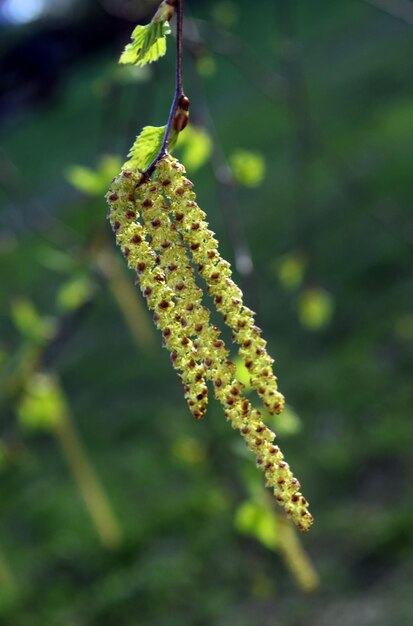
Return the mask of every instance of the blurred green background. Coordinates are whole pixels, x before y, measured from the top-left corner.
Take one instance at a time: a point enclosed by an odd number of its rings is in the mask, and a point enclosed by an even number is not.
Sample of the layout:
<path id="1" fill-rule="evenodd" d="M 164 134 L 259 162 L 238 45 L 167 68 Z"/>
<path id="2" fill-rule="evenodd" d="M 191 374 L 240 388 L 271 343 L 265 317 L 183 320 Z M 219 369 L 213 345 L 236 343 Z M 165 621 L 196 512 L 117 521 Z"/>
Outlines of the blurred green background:
<path id="1" fill-rule="evenodd" d="M 193 423 L 171 364 L 118 250 L 106 219 L 105 190 L 125 159 L 135 136 L 145 124 L 164 125 L 173 91 L 174 52 L 171 38 L 167 56 L 154 67 L 140 71 L 115 64 L 136 22 L 146 23 L 157 3 L 128 0 L 75 1 L 3 0 L 0 4 L 0 328 L 0 624 L 7 626 L 211 626 L 409 626 L 413 623 L 412 382 L 413 308 L 412 304 L 413 2 L 382 1 L 186 1 L 185 89 L 191 100 L 191 124 L 178 150 L 223 250 L 269 343 L 288 410 L 272 422 L 288 461 L 300 480 L 316 520 L 309 535 L 298 537 L 266 494 L 260 473 L 213 401 L 204 422 Z"/>

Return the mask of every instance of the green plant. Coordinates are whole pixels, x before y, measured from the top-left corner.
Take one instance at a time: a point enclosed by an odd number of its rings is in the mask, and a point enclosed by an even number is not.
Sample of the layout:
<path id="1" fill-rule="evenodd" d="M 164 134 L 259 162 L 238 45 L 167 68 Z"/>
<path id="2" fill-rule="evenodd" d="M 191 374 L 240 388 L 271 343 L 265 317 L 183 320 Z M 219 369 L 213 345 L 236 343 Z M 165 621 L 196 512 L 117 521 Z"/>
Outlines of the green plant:
<path id="1" fill-rule="evenodd" d="M 203 304 L 203 291 L 196 283 L 196 268 L 224 321 L 232 329 L 233 339 L 239 346 L 239 355 L 250 375 L 250 385 L 258 393 L 268 413 L 277 414 L 284 409 L 284 399 L 277 389 L 277 380 L 272 371 L 272 358 L 268 355 L 261 331 L 255 324 L 254 313 L 244 305 L 242 292 L 233 281 L 230 264 L 220 256 L 217 240 L 205 220 L 206 215 L 198 206 L 192 183 L 185 175 L 185 167 L 170 155 L 180 132 L 188 125 L 189 99 L 184 95 L 182 78 L 183 0 L 164 0 L 150 24 L 137 27 L 120 61 L 142 66 L 155 60 L 165 52 L 165 37 L 169 32 L 169 21 L 176 11 L 177 25 L 177 52 L 175 93 L 167 124 L 162 127 L 145 127 L 130 151 L 129 160 L 112 183 L 108 192 L 109 218 L 118 243 L 129 266 L 137 274 L 137 281 L 153 315 L 155 324 L 162 332 L 164 344 L 170 352 L 172 363 L 183 382 L 185 396 L 193 416 L 200 420 L 206 413 L 208 398 L 207 382 L 212 382 L 215 396 L 223 406 L 227 420 L 238 429 L 252 452 L 276 498 L 300 530 L 307 531 L 313 522 L 306 499 L 300 492 L 300 483 L 293 475 L 278 446 L 273 444 L 275 435 L 264 423 L 260 412 L 252 406 L 244 393 L 244 384 L 236 378 L 235 365 L 229 360 L 229 351 L 220 337 L 220 330 L 210 322 L 210 312 Z M 238 174 L 244 177 L 246 169 L 237 165 Z"/>

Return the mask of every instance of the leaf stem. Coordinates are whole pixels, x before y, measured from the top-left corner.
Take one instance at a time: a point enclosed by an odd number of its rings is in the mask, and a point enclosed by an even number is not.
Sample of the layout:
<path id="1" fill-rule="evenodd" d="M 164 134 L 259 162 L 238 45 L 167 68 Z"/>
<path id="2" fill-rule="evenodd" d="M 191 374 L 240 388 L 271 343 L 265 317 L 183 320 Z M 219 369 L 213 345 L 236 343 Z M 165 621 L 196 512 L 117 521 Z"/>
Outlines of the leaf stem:
<path id="1" fill-rule="evenodd" d="M 174 132 L 178 133 L 186 127 L 188 120 L 189 100 L 185 95 L 183 89 L 183 73 L 182 69 L 183 63 L 183 30 L 184 0 L 175 0 L 176 14 L 176 63 L 175 86 L 175 92 L 169 115 L 164 138 L 159 153 L 144 172 L 142 178 L 142 183 L 148 180 L 152 174 L 157 164 L 165 155 L 168 151 L 172 133 Z"/>

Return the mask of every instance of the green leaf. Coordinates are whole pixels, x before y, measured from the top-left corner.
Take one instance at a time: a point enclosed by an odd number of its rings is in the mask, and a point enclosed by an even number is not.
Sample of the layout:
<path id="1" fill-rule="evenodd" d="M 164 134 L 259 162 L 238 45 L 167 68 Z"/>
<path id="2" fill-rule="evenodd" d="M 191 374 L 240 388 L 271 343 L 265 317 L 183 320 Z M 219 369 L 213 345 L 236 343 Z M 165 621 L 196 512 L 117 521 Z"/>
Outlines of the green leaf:
<path id="1" fill-rule="evenodd" d="M 98 195 L 100 188 L 100 183 L 98 174 L 91 169 L 75 165 L 69 168 L 66 175 L 67 179 L 72 185 L 74 187 L 80 191 L 88 195 Z"/>
<path id="2" fill-rule="evenodd" d="M 155 21 L 144 26 L 140 25 L 135 28 L 132 34 L 132 42 L 127 45 L 119 60 L 120 64 L 126 64 L 130 63 L 141 67 L 147 64 L 155 61 L 166 53 L 166 36 L 171 33 L 168 21 L 159 22 Z"/>
<path id="3" fill-rule="evenodd" d="M 86 276 L 79 275 L 71 279 L 61 287 L 57 295 L 57 304 L 62 311 L 74 311 L 81 307 L 89 298 L 94 289 L 94 286 L 91 280 Z"/>
<path id="4" fill-rule="evenodd" d="M 53 336 L 55 329 L 55 322 L 50 318 L 44 317 L 39 314 L 31 301 L 25 298 L 14 299 L 11 305 L 11 317 L 16 327 L 25 338 L 35 343 L 42 343 Z"/>
<path id="5" fill-rule="evenodd" d="M 26 391 L 17 409 L 18 416 L 23 426 L 31 429 L 48 430 L 52 430 L 59 422 L 62 418 L 65 412 L 65 402 L 62 393 L 58 384 L 53 377 L 46 374 L 36 374 L 29 382 L 27 386 Z"/>
<path id="6" fill-rule="evenodd" d="M 288 290 L 293 290 L 301 285 L 305 274 L 306 265 L 304 257 L 299 253 L 295 252 L 291 252 L 277 261 L 276 270 L 279 280 L 283 287 Z"/>
<path id="7" fill-rule="evenodd" d="M 266 170 L 266 165 L 264 157 L 259 153 L 238 149 L 230 156 L 230 164 L 234 177 L 238 183 L 247 187 L 255 187 L 260 185 L 264 178 Z"/>
<path id="8" fill-rule="evenodd" d="M 150 126 L 146 126 L 137 137 L 128 155 L 129 159 L 125 165 L 132 165 L 143 171 L 149 166 L 151 162 L 155 159 L 161 148 L 167 126 L 158 127 Z"/>
<path id="9" fill-rule="evenodd" d="M 177 149 L 181 149 L 182 153 L 182 161 L 187 169 L 194 171 L 203 166 L 209 159 L 211 155 L 213 146 L 211 138 L 208 132 L 204 129 L 200 127 L 189 125 L 182 134 L 180 132 L 177 144 Z"/>
<path id="10" fill-rule="evenodd" d="M 268 507 L 252 500 L 246 500 L 237 510 L 235 516 L 235 525 L 238 531 L 244 534 L 253 536 L 257 540 L 266 547 L 273 550 L 277 549 L 279 542 L 277 523 L 276 517 L 273 511 Z"/>
<path id="11" fill-rule="evenodd" d="M 268 415 L 268 418 L 265 416 L 269 426 L 279 435 L 286 436 L 291 436 L 297 434 L 301 429 L 301 419 L 291 406 L 286 405 L 282 413 L 275 415 Z"/>
<path id="12" fill-rule="evenodd" d="M 76 165 L 69 167 L 66 173 L 67 180 L 77 189 L 87 195 L 94 196 L 100 196 L 104 194 L 112 178 L 118 173 L 121 168 L 121 162 L 118 156 L 112 155 L 105 155 L 100 161 L 96 170 Z"/>
<path id="13" fill-rule="evenodd" d="M 78 263 L 77 259 L 73 258 L 73 254 L 62 250 L 57 249 L 43 242 L 36 255 L 39 262 L 42 266 L 50 270 L 61 273 L 67 273 L 72 272 Z"/>
<path id="14" fill-rule="evenodd" d="M 333 314 L 334 304 L 332 297 L 328 292 L 320 288 L 308 288 L 301 294 L 298 306 L 299 317 L 302 325 L 311 330 L 317 331 L 326 326 L 330 323 Z"/>

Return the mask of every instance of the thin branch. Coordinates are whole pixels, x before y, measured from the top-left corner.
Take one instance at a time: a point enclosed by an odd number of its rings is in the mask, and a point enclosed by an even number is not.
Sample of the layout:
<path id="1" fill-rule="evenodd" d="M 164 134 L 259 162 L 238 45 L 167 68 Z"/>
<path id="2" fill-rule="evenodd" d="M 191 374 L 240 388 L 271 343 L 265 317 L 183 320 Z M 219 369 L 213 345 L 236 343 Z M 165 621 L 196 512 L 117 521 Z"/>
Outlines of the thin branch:
<path id="1" fill-rule="evenodd" d="M 165 155 L 168 151 L 171 137 L 173 130 L 177 133 L 184 129 L 188 121 L 189 100 L 185 95 L 183 89 L 183 74 L 182 69 L 183 47 L 183 30 L 184 0 L 176 0 L 176 18 L 177 22 L 176 31 L 176 63 L 175 94 L 170 111 L 163 141 L 159 153 L 145 171 L 142 178 L 142 182 L 148 180 L 153 172 L 157 164 Z"/>
<path id="2" fill-rule="evenodd" d="M 391 0 L 391 2 L 387 0 L 363 0 L 368 4 L 379 10 L 383 11 L 390 16 L 407 24 L 413 26 L 413 3 L 406 0 Z"/>

